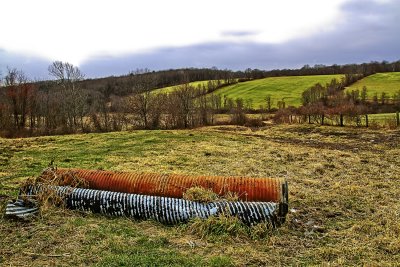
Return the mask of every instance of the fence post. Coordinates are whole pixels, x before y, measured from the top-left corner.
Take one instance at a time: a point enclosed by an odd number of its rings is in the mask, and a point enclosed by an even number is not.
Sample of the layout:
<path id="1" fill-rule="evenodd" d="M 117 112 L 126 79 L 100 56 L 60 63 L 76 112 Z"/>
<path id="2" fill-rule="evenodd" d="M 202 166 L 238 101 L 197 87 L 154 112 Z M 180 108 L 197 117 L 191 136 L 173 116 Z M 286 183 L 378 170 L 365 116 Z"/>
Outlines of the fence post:
<path id="1" fill-rule="evenodd" d="M 340 126 L 344 126 L 343 121 L 343 114 L 340 114 Z"/>
<path id="2" fill-rule="evenodd" d="M 368 114 L 365 114 L 366 124 L 367 129 L 369 125 L 368 120 Z"/>

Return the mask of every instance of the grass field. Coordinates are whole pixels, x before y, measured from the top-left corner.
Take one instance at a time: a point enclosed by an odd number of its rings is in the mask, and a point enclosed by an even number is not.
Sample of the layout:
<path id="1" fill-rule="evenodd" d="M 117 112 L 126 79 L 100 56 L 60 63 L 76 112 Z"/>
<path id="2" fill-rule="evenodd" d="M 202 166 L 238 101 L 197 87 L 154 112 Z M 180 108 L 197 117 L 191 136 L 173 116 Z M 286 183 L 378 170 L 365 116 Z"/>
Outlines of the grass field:
<path id="1" fill-rule="evenodd" d="M 368 117 L 369 117 L 369 121 L 378 123 L 379 124 L 384 124 L 388 122 L 396 122 L 396 113 L 381 113 L 379 114 L 369 114 Z"/>
<path id="2" fill-rule="evenodd" d="M 272 107 L 276 107 L 278 101 L 284 100 L 286 102 L 286 106 L 301 106 L 301 93 L 318 82 L 324 85 L 335 78 L 339 80 L 341 79 L 342 75 L 320 75 L 318 76 L 301 76 L 279 77 L 274 77 L 240 83 L 219 89 L 215 93 L 235 99 L 240 97 L 244 100 L 251 100 L 253 108 L 259 108 L 261 105 L 266 106 L 265 99 L 266 95 L 271 95 L 272 103 Z"/>
<path id="3" fill-rule="evenodd" d="M 381 113 L 377 114 L 369 114 L 370 119 L 379 120 L 396 119 L 396 113 Z"/>
<path id="4" fill-rule="evenodd" d="M 370 128 L 384 128 L 395 129 L 398 127 L 397 122 L 397 117 L 396 113 L 382 113 L 378 114 L 368 114 L 368 124 Z M 366 127 L 366 119 L 365 115 L 359 115 L 359 122 L 356 117 L 344 116 L 344 126 L 357 127 Z M 340 124 L 338 116 L 329 116 L 329 115 L 325 117 L 324 124 L 329 125 L 337 126 Z M 312 122 L 317 124 L 321 122 L 316 122 Z"/>
<path id="5" fill-rule="evenodd" d="M 293 265 L 368 266 L 396 266 L 400 261 L 400 186 L 400 131 L 326 127 L 319 127 L 311 125 L 274 125 L 260 130 L 252 130 L 244 127 L 224 126 L 209 127 L 193 130 L 167 131 L 142 131 L 56 136 L 9 140 L 0 138 L 0 206 L 4 208 L 8 196 L 17 194 L 18 183 L 30 176 L 36 176 L 53 158 L 59 167 L 69 167 L 146 172 L 180 173 L 196 175 L 241 175 L 259 177 L 287 177 L 289 184 L 290 211 L 285 224 L 265 238 L 257 240 L 244 236 L 207 236 L 203 238 L 191 233 L 185 226 L 166 226 L 150 221 L 136 221 L 124 218 L 112 218 L 91 214 L 54 209 L 50 209 L 35 221 L 23 223 L 0 217 L 0 266 L 68 266 L 72 265 L 123 266 L 284 266 Z"/>
<path id="6" fill-rule="evenodd" d="M 391 97 L 400 90 L 400 72 L 393 72 L 389 73 L 377 73 L 360 80 L 349 87 L 347 90 L 357 90 L 357 89 L 361 91 L 364 86 L 368 87 L 367 88 L 367 92 L 368 98 L 372 98 L 377 92 L 379 98 L 382 92 L 385 92 Z"/>
<path id="7" fill-rule="evenodd" d="M 166 87 L 154 90 L 152 92 L 157 94 L 160 93 L 169 93 L 173 91 L 178 86 L 168 86 L 170 87 Z M 188 84 L 196 89 L 200 84 L 200 86 L 207 85 L 207 83 L 210 81 L 195 81 L 197 82 L 192 82 Z M 212 80 L 216 82 L 218 80 Z"/>

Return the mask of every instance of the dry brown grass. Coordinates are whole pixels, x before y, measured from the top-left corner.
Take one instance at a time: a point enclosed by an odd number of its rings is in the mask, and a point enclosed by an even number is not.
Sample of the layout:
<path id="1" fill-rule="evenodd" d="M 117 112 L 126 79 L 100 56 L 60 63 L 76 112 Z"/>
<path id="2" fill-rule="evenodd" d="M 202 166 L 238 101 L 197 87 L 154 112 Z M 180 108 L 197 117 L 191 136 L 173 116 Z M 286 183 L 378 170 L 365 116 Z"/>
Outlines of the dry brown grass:
<path id="1" fill-rule="evenodd" d="M 252 239 L 254 240 L 266 238 L 270 235 L 272 227 L 269 223 L 260 223 L 256 225 L 249 226 L 242 223 L 238 217 L 230 215 L 228 212 L 223 212 L 215 216 L 211 216 L 206 219 L 195 218 L 187 224 L 182 227 L 184 233 L 189 233 L 203 239 L 215 241 L 216 240 L 224 240 L 231 237 L 239 240 L 248 239 Z M 219 200 L 232 201 L 239 201 L 239 197 L 237 193 L 228 191 L 224 196 L 220 196 L 210 189 L 197 186 L 188 189 L 183 195 L 183 199 L 204 203 L 208 203 Z"/>
<path id="2" fill-rule="evenodd" d="M 183 195 L 183 199 L 203 203 L 208 203 L 216 200 L 220 197 L 210 189 L 204 188 L 199 186 L 195 186 L 190 188 L 185 191 Z"/>
<path id="3" fill-rule="evenodd" d="M 54 207 L 65 209 L 65 201 L 64 203 L 65 196 L 60 194 L 54 188 L 54 186 L 68 186 L 72 189 L 73 188 L 88 188 L 88 182 L 82 178 L 78 177 L 71 171 L 58 175 L 55 167 L 49 167 L 44 169 L 40 175 L 36 177 L 27 179 L 21 183 L 22 190 L 20 195 L 28 200 L 34 201 L 39 208 L 39 212 L 41 216 L 48 211 Z M 36 187 L 40 187 L 40 189 L 35 195 L 29 194 L 23 190 L 28 190 L 32 186 Z M 68 192 L 64 193 L 68 195 Z"/>
<path id="4" fill-rule="evenodd" d="M 220 200 L 235 201 L 239 201 L 239 197 L 238 193 L 229 191 L 224 194 L 225 195 L 220 196 L 214 192 L 213 191 L 213 190 L 208 188 L 204 188 L 200 186 L 195 186 L 186 190 L 183 195 L 183 199 L 204 203 L 208 203 L 213 201 Z"/>

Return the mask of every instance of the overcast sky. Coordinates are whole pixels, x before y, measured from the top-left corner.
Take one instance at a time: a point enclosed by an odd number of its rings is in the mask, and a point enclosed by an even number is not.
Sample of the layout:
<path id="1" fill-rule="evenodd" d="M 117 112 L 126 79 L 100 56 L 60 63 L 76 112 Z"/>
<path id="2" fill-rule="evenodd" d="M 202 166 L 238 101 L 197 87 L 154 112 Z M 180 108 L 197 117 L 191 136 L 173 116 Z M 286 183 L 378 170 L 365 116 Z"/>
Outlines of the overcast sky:
<path id="1" fill-rule="evenodd" d="M 400 0 L 248 0 L 244 1 L 228 0 L 204 0 L 200 1 L 182 0 L 111 1 L 101 0 L 1 0 L 0 69 L 4 76 L 6 66 L 20 68 L 32 78 L 48 78 L 47 67 L 54 60 L 67 61 L 76 65 L 89 77 L 125 74 L 137 68 L 148 68 L 154 70 L 185 67 L 213 67 L 233 69 L 259 68 L 265 69 L 301 67 L 305 64 L 339 64 L 400 59 Z"/>

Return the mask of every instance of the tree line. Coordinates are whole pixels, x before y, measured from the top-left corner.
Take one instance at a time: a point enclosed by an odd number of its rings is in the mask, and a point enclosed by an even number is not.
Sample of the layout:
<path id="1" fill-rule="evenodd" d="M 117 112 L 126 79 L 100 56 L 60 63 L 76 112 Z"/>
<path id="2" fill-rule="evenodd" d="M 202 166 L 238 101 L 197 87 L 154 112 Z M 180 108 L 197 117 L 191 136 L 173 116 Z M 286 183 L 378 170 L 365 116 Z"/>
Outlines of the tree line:
<path id="1" fill-rule="evenodd" d="M 79 68 L 69 63 L 57 61 L 51 64 L 48 68 L 49 74 L 55 79 L 50 81 L 31 82 L 22 71 L 9 68 L 4 78 L 4 86 L 0 91 L 0 135 L 8 137 L 15 137 L 74 133 L 118 131 L 125 129 L 166 129 L 189 128 L 205 125 L 215 124 L 215 115 L 219 113 L 231 113 L 233 123 L 245 123 L 245 105 L 243 101 L 230 99 L 213 93 L 218 88 L 238 81 L 232 76 L 226 77 L 222 80 L 211 80 L 194 88 L 187 82 L 177 86 L 174 90 L 168 93 L 159 93 L 151 91 L 158 82 L 154 77 L 147 72 L 133 74 L 134 79 L 130 94 L 121 96 L 112 94 L 107 88 L 94 89 L 85 87 L 83 81 L 85 76 Z"/>
<path id="2" fill-rule="evenodd" d="M 363 78 L 364 74 L 346 74 L 344 78 L 340 81 L 332 78 L 331 82 L 324 85 L 318 83 L 304 91 L 302 94 L 302 106 L 297 108 L 292 107 L 281 109 L 275 114 L 275 121 L 294 123 L 292 122 L 325 124 L 327 117 L 337 125 L 344 126 L 344 119 L 345 117 L 355 122 L 356 125 L 361 126 L 362 116 L 364 116 L 366 125 L 368 128 L 368 114 L 375 113 L 391 113 L 400 111 L 400 89 L 391 96 L 383 91 L 379 96 L 376 92 L 371 99 L 368 95 L 368 89 L 365 85 L 360 92 L 358 89 L 354 90 L 346 90 L 344 89 L 358 80 Z M 399 118 L 397 113 L 397 124 L 399 125 Z"/>
<path id="3" fill-rule="evenodd" d="M 391 62 L 384 61 L 380 62 L 374 62 L 358 64 L 334 65 L 329 66 L 323 65 L 316 65 L 312 66 L 306 65 L 298 69 L 266 70 L 254 69 L 248 68 L 242 71 L 234 71 L 226 69 L 208 68 L 190 68 L 170 70 L 154 71 L 147 69 L 137 69 L 119 77 L 114 76 L 96 79 L 85 79 L 78 82 L 81 88 L 98 91 L 104 91 L 107 95 L 126 96 L 144 90 L 152 90 L 160 88 L 198 81 L 219 80 L 226 84 L 234 82 L 239 82 L 248 80 L 259 79 L 270 77 L 287 76 L 320 75 L 343 74 L 348 74 L 361 73 L 366 76 L 379 72 L 389 72 L 400 71 L 400 61 Z M 143 89 L 142 82 L 143 78 L 153 81 L 149 88 Z M 38 83 L 38 89 L 41 90 L 41 83 Z"/>
<path id="4" fill-rule="evenodd" d="M 46 81 L 33 82 L 20 70 L 8 68 L 4 76 L 0 90 L 0 135 L 9 137 L 20 136 L 45 135 L 100 131 L 114 131 L 133 128 L 154 129 L 165 129 L 186 128 L 216 124 L 216 114 L 225 113 L 230 114 L 231 122 L 237 124 L 244 124 L 249 121 L 245 114 L 254 111 L 251 101 L 244 101 L 214 94 L 217 89 L 234 83 L 267 77 L 271 75 L 284 75 L 288 70 L 275 71 L 266 71 L 247 69 L 243 71 L 236 71 L 212 69 L 185 69 L 154 72 L 147 69 L 134 71 L 122 77 L 111 77 L 100 79 L 87 79 L 78 67 L 66 62 L 55 61 L 48 68 L 48 72 L 55 79 Z M 345 94 L 343 88 L 357 80 L 376 71 L 398 70 L 399 62 L 388 63 L 384 62 L 380 63 L 373 62 L 357 65 L 304 67 L 297 70 L 289 70 L 291 75 L 304 74 L 329 74 L 347 72 L 343 80 L 339 81 L 334 80 L 328 85 L 317 84 L 302 94 L 303 106 L 297 109 L 291 107 L 287 108 L 283 100 L 278 102 L 277 118 L 287 118 L 287 114 L 296 115 L 323 123 L 325 115 L 362 114 L 367 108 L 376 110 L 386 110 L 397 107 L 400 93 L 391 100 L 386 93 L 367 100 L 365 92 L 352 92 Z M 154 93 L 154 88 L 176 85 L 176 89 L 169 93 Z M 266 96 L 266 112 L 277 111 L 271 107 L 272 99 Z M 188 83 L 200 80 L 209 80 L 205 83 L 194 87 Z"/>

